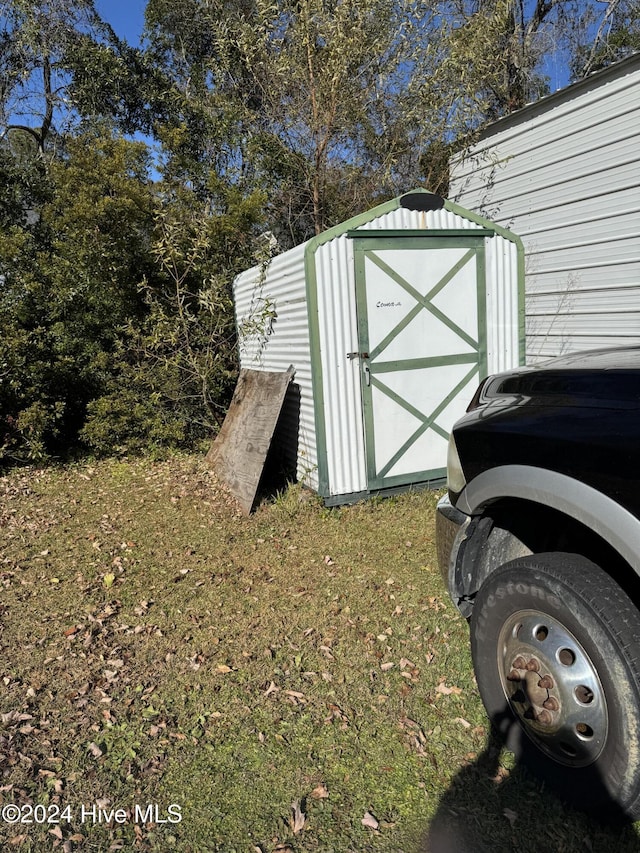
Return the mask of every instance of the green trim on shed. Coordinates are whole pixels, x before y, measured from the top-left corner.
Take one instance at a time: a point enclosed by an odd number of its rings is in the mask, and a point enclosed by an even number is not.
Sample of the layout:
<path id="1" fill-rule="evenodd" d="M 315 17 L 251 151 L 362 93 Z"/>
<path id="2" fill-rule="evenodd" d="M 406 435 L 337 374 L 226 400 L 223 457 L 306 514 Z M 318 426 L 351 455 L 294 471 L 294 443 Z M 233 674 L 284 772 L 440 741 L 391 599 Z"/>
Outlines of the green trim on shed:
<path id="1" fill-rule="evenodd" d="M 370 239 L 393 236 L 399 249 L 419 238 L 442 238 L 443 243 L 454 236 L 460 241 L 467 239 L 469 247 L 477 246 L 477 241 L 497 234 L 516 245 L 517 255 L 518 351 L 520 365 L 525 362 L 525 268 L 524 247 L 519 237 L 510 231 L 448 200 L 444 200 L 443 209 L 477 224 L 478 229 L 358 229 L 377 218 L 401 208 L 403 197 L 420 193 L 437 196 L 424 188 L 416 188 L 337 225 L 310 239 L 304 249 L 305 280 L 308 316 L 312 390 L 314 401 L 314 413 L 318 475 L 318 494 L 324 498 L 331 498 L 332 503 L 348 502 L 348 495 L 343 502 L 338 495 L 331 497 L 328 468 L 322 362 L 320 348 L 320 335 L 318 285 L 315 258 L 318 248 L 344 234 L 351 238 Z M 486 317 L 484 307 L 478 316 L 482 323 L 478 344 L 481 369 L 486 363 Z M 486 264 L 483 251 L 477 257 L 479 280 L 478 297 L 485 292 L 486 278 Z M 440 481 L 439 472 L 426 472 L 431 480 Z"/>
<path id="2" fill-rule="evenodd" d="M 314 415 L 316 434 L 316 451 L 318 467 L 318 493 L 322 498 L 330 495 L 330 487 L 328 469 L 322 362 L 320 352 L 320 335 L 318 309 L 318 285 L 315 261 L 315 255 L 318 248 L 326 243 L 383 215 L 400 208 L 400 196 L 350 219 L 310 239 L 305 247 L 304 258 L 307 302 L 308 308 L 312 389 L 314 400 Z"/>

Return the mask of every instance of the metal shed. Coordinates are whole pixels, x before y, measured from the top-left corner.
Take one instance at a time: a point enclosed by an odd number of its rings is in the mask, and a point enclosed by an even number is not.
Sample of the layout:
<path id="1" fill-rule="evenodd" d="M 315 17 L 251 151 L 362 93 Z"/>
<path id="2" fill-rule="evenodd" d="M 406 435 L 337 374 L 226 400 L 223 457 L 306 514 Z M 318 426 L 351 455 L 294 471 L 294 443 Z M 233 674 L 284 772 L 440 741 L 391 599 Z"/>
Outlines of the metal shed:
<path id="1" fill-rule="evenodd" d="M 510 232 L 426 190 L 415 190 L 343 223 L 239 275 L 233 284 L 241 368 L 262 371 L 295 371 L 275 436 L 276 450 L 295 464 L 296 477 L 321 495 L 327 504 L 346 503 L 370 494 L 441 482 L 445 475 L 448 434 L 454 421 L 463 413 L 479 379 L 489 373 L 524 363 L 524 264 L 521 241 Z"/>

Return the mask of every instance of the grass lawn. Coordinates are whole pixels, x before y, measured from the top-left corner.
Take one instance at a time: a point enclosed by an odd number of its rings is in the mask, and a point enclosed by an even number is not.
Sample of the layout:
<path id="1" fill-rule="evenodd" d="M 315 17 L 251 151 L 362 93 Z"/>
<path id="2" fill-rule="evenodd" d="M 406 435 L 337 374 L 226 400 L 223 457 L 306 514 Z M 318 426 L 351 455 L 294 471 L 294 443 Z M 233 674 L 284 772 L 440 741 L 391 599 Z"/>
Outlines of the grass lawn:
<path id="1" fill-rule="evenodd" d="M 18 471 L 0 479 L 0 755 L 0 851 L 163 851 L 240 853 L 386 851 L 433 853 L 476 851 L 633 851 L 640 847 L 634 827 L 606 829 L 565 808 L 492 744 L 470 666 L 467 626 L 448 600 L 434 561 L 434 493 L 417 493 L 330 510 L 295 486 L 246 518 L 211 480 L 198 457 L 182 457 L 163 462 L 129 460 L 60 469 Z"/>

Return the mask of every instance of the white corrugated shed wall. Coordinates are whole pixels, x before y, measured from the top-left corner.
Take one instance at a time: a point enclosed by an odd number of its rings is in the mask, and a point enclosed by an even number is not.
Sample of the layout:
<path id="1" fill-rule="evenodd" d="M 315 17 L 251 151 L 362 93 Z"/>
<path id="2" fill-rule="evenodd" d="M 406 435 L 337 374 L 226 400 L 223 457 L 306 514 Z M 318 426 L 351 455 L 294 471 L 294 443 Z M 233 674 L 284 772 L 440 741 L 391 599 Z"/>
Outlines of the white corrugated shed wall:
<path id="1" fill-rule="evenodd" d="M 240 367 L 284 372 L 292 364 L 295 369 L 294 381 L 300 388 L 299 425 L 296 413 L 284 413 L 292 434 L 286 438 L 298 446 L 297 477 L 313 489 L 319 488 L 315 405 L 312 382 L 312 357 L 319 359 L 322 371 L 329 491 L 331 495 L 358 493 L 367 490 L 366 461 L 360 382 L 360 364 L 358 359 L 347 359 L 347 353 L 358 351 L 353 241 L 344 233 L 318 246 L 314 255 L 317 289 L 320 354 L 311 354 L 310 344 L 305 262 L 306 243 L 273 258 L 266 269 L 255 267 L 239 275 L 234 284 L 235 309 L 240 341 Z M 487 352 L 489 372 L 495 372 L 518 364 L 518 260 L 516 243 L 497 235 L 486 239 Z M 395 230 L 425 229 L 426 237 L 429 230 L 454 229 L 465 230 L 483 228 L 482 224 L 446 209 L 424 212 L 400 208 L 361 225 L 362 229 Z M 275 312 L 275 319 L 270 324 L 269 315 Z"/>
<path id="2" fill-rule="evenodd" d="M 497 124 L 464 160 L 452 163 L 451 199 L 517 233 L 523 241 L 526 253 L 527 360 L 531 362 L 562 353 L 639 341 L 640 329 L 640 55 L 597 74 Z"/>
<path id="3" fill-rule="evenodd" d="M 234 300 L 239 339 L 240 366 L 247 369 L 285 372 L 292 364 L 295 369 L 294 383 L 300 388 L 299 412 L 292 409 L 298 405 L 295 395 L 289 395 L 285 404 L 291 409 L 284 412 L 283 420 L 287 444 L 298 448 L 297 477 L 314 489 L 318 489 L 317 449 L 314 412 L 304 258 L 305 243 L 272 259 L 265 270 L 255 267 L 239 275 L 234 282 Z M 276 316 L 271 323 L 268 316 L 274 312 Z"/>
<path id="4" fill-rule="evenodd" d="M 331 495 L 355 493 L 366 490 L 367 484 L 360 382 L 360 364 L 358 359 L 347 360 L 347 353 L 358 351 L 353 242 L 345 233 L 318 247 L 315 253 L 325 414 L 328 476 Z M 518 362 L 518 264 L 516 243 L 497 235 L 486 240 L 487 345 L 488 370 L 494 372 L 515 366 Z M 400 208 L 375 218 L 358 229 L 399 230 L 425 229 L 425 237 L 430 229 L 476 229 L 484 227 L 465 217 L 446 210 L 422 212 Z"/>

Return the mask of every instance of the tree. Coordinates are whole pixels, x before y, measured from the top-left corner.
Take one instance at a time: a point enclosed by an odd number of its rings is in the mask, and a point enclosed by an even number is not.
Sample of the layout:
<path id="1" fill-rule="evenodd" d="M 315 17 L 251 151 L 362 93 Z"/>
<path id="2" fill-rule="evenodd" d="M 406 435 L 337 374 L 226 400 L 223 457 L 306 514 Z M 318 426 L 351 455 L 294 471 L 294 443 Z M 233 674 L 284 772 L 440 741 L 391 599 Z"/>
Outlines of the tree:
<path id="1" fill-rule="evenodd" d="M 106 117 L 126 133 L 151 129 L 152 121 L 167 110 L 167 86 L 159 68 L 153 66 L 143 51 L 131 47 L 117 36 L 111 27 L 97 14 L 93 0 L 3 0 L 0 4 L 0 136 L 18 132 L 30 137 L 39 155 L 43 156 L 48 143 L 55 139 L 62 140 L 68 132 L 74 132 L 80 121 L 89 117 Z"/>
<path id="2" fill-rule="evenodd" d="M 178 186 L 156 206 L 151 251 L 157 266 L 154 279 L 145 279 L 139 288 L 146 310 L 141 322 L 130 321 L 119 340 L 115 358 L 117 366 L 103 394 L 91 401 L 82 437 L 96 450 L 109 452 L 172 445 L 191 445 L 200 438 L 210 438 L 223 421 L 236 379 L 235 332 L 231 285 L 235 273 L 254 262 L 252 230 L 264 200 L 258 196 L 247 197 L 221 186 L 215 210 L 203 205 L 192 189 Z"/>
<path id="3" fill-rule="evenodd" d="M 0 236 L 0 324 L 4 332 L 0 340 L 0 457 L 36 459 L 72 447 L 84 422 L 87 403 L 103 388 L 111 369 L 110 359 L 122 327 L 132 317 L 141 316 L 145 308 L 137 288 L 143 277 L 155 274 L 151 246 L 155 197 L 147 179 L 148 155 L 145 145 L 114 138 L 109 131 L 95 129 L 68 141 L 66 158 L 52 161 L 46 169 L 38 161 L 30 167 L 39 171 L 33 182 L 25 181 L 30 172 L 19 169 L 19 180 L 15 180 L 16 163 L 4 148 L 1 164 L 14 189 L 14 204 L 5 197 L 6 214 Z M 26 191 L 16 196 L 18 186 Z"/>
<path id="4" fill-rule="evenodd" d="M 233 185 L 264 189 L 268 197 L 267 221 L 284 248 L 320 231 L 387 195 L 422 182 L 421 156 L 432 144 L 454 134 L 462 111 L 456 104 L 457 92 L 446 92 L 435 79 L 444 54 L 437 11 L 407 0 L 273 0 L 233 4 L 218 0 L 184 0 L 177 6 L 164 0 L 150 0 L 147 9 L 148 36 L 157 55 L 172 70 L 185 97 L 203 118 L 198 134 L 188 134 L 190 142 L 199 137 L 198 164 L 206 164 Z M 187 11 L 189 23 L 182 31 L 178 23 Z"/>
<path id="5" fill-rule="evenodd" d="M 445 63 L 462 82 L 475 101 L 481 120 L 494 120 L 537 99 L 549 91 L 546 64 L 551 60 L 564 64 L 574 80 L 585 76 L 598 66 L 625 55 L 638 45 L 637 0 L 613 0 L 604 4 L 594 0 L 529 0 L 517 3 L 513 0 L 446 0 L 442 7 L 450 51 Z"/>
<path id="6" fill-rule="evenodd" d="M 640 5 L 637 1 L 629 2 L 622 0 L 609 0 L 591 42 L 586 42 L 577 48 L 571 65 L 574 78 L 579 79 L 614 62 L 618 61 L 640 50 Z"/>

